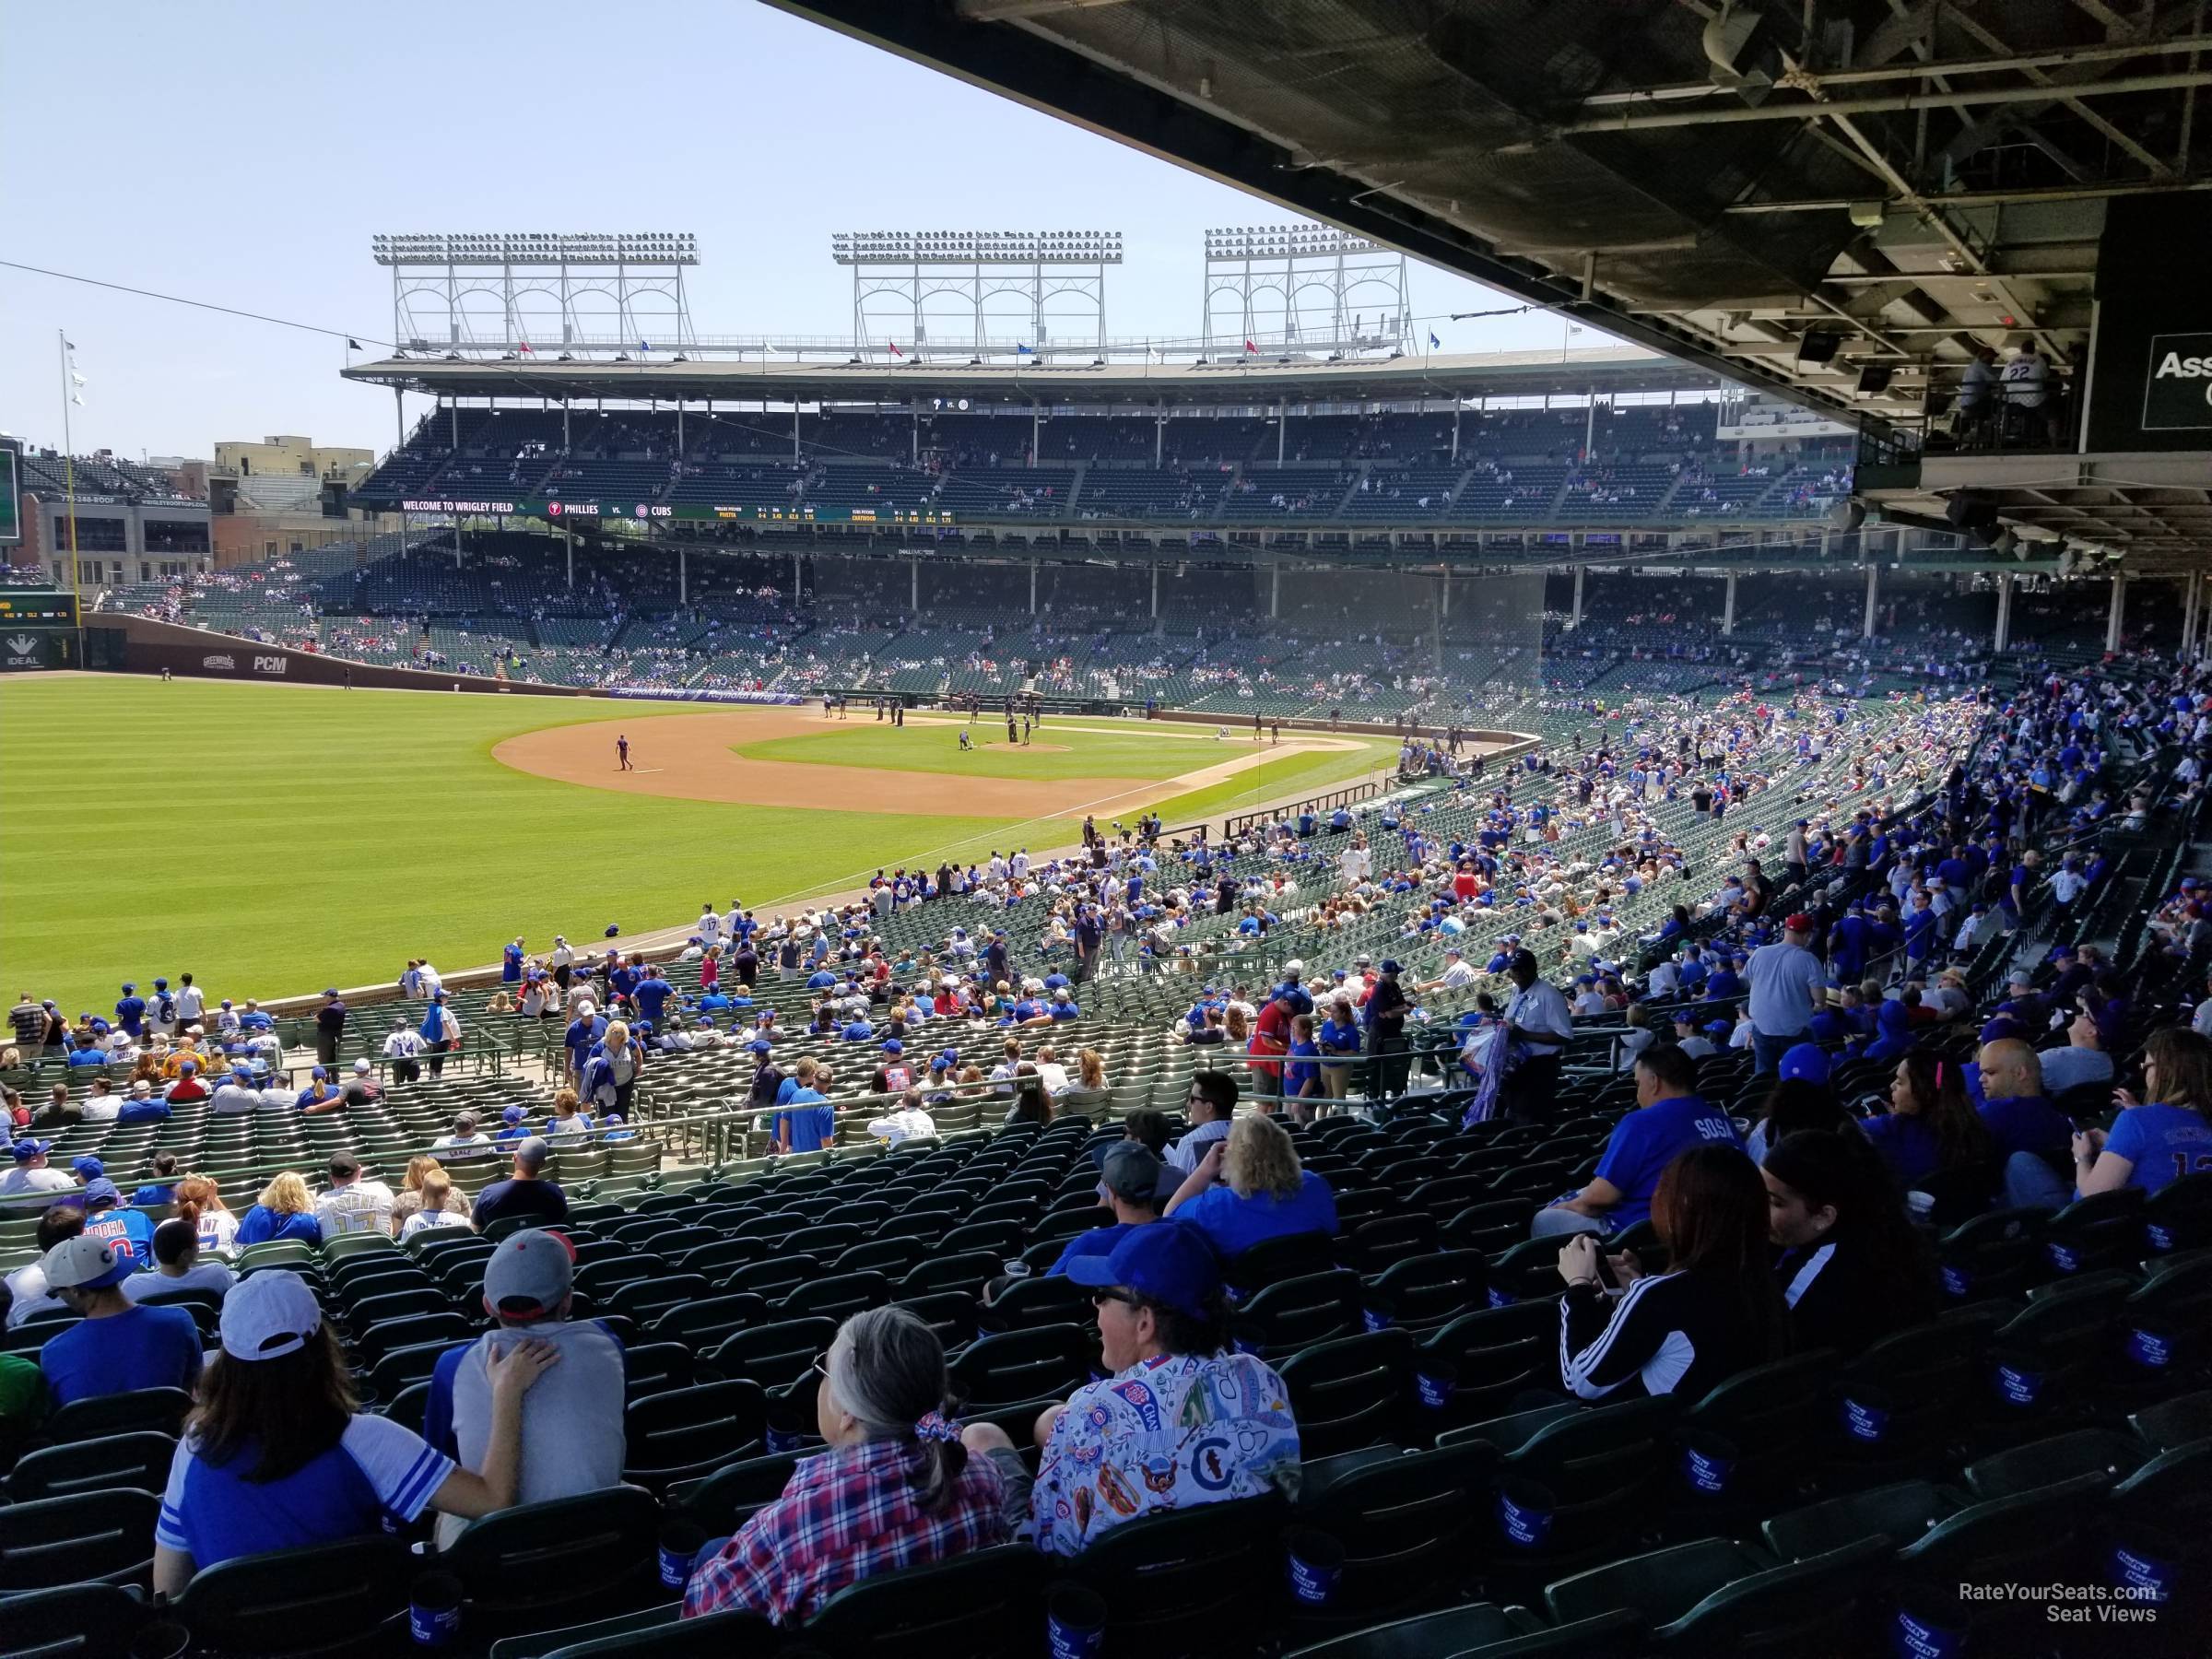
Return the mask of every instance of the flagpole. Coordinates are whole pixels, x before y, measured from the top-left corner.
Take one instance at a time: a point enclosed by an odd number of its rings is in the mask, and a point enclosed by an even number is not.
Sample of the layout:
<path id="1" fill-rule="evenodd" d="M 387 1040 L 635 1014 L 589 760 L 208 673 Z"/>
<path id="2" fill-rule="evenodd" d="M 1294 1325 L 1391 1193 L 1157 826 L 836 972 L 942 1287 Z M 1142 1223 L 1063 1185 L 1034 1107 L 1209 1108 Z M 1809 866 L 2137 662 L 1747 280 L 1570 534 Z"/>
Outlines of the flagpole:
<path id="1" fill-rule="evenodd" d="M 72 394 L 69 347 L 65 329 L 56 329 L 61 368 L 62 413 L 65 426 L 65 479 L 70 552 L 72 592 L 77 646 L 77 665 L 81 671 L 84 665 L 84 637 L 82 585 L 74 485 L 73 443 L 69 410 Z"/>

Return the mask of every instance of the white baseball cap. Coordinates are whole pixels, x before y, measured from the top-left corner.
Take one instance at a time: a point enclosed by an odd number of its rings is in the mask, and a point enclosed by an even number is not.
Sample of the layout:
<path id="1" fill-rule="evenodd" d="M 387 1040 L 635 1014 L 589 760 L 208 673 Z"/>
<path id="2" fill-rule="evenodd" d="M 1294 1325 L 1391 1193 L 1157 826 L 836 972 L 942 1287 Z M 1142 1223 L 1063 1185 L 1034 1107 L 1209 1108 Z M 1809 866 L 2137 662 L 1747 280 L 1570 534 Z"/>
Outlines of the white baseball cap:
<path id="1" fill-rule="evenodd" d="M 297 1274 L 282 1269 L 266 1269 L 240 1279 L 225 1296 L 219 1322 L 220 1344 L 227 1357 L 248 1362 L 277 1359 L 301 1349 L 322 1326 L 322 1310 L 308 1284 Z"/>

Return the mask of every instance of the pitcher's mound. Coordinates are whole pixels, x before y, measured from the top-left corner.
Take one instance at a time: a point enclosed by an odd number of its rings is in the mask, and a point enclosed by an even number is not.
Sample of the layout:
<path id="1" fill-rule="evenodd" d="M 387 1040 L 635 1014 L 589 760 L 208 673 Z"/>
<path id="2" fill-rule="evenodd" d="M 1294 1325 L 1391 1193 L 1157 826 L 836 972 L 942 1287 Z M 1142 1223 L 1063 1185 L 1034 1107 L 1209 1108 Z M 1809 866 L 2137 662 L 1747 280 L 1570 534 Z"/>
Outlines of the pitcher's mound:
<path id="1" fill-rule="evenodd" d="M 1046 742 L 1033 742 L 1029 744 L 1010 743 L 1000 740 L 982 744 L 979 747 L 984 749 L 994 749 L 1037 752 L 1068 752 L 1068 747 Z"/>

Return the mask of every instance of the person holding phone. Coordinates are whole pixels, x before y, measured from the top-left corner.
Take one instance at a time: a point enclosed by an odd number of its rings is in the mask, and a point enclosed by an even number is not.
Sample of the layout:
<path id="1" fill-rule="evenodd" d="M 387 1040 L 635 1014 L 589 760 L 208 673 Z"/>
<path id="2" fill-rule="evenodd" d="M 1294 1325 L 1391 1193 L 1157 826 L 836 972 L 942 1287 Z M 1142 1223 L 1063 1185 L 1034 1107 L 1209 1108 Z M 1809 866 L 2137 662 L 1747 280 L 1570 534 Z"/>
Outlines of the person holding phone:
<path id="1" fill-rule="evenodd" d="M 1584 1232 L 1568 1240 L 1559 1252 L 1559 1269 L 1568 1287 L 1560 1303 L 1561 1381 L 1580 1399 L 1614 1400 L 1677 1393 L 1693 1401 L 1735 1372 L 1780 1358 L 1788 1344 L 1788 1313 L 1771 1270 L 1768 1192 L 1757 1168 L 1737 1145 L 1701 1144 L 1681 1153 L 1667 1165 L 1653 1200 L 1652 1219 L 1667 1253 L 1666 1268 L 1647 1276 L 1631 1251 L 1604 1257 L 1594 1238 Z M 1622 1289 L 1606 1289 L 1601 1262 Z"/>

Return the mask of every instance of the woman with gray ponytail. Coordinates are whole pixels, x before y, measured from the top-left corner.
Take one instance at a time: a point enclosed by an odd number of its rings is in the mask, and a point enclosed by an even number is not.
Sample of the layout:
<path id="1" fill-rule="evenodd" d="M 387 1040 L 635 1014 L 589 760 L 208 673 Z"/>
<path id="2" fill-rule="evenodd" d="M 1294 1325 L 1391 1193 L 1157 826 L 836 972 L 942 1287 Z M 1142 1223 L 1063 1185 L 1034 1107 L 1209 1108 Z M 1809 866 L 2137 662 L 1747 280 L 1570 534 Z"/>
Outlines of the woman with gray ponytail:
<path id="1" fill-rule="evenodd" d="M 828 1449 L 799 1463 L 781 1497 L 748 1521 L 726 1544 L 702 1552 L 685 1590 L 685 1618 L 746 1606 L 781 1624 L 801 1624 L 835 1593 L 877 1572 L 925 1564 L 1007 1541 L 1002 1478 L 988 1458 L 971 1460 L 949 1412 L 947 1375 L 942 1344 L 928 1325 L 903 1307 L 883 1306 L 849 1318 L 816 1367 L 818 1427 Z"/>

